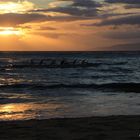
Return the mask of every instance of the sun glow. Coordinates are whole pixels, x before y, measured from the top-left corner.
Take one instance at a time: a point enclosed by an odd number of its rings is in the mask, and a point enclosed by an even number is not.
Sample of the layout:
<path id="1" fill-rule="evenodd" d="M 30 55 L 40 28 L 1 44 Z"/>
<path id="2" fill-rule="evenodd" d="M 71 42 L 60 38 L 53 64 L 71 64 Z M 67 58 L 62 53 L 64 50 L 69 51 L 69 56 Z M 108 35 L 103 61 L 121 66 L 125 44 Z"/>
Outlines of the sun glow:
<path id="1" fill-rule="evenodd" d="M 34 5 L 33 3 L 27 1 L 19 2 L 21 1 L 17 2 L 0 2 L 0 13 L 18 13 L 16 12 L 20 13 L 25 12 L 29 10 L 33 9 Z"/>
<path id="2" fill-rule="evenodd" d="M 12 27 L 8 27 L 6 28 L 0 28 L 0 35 L 7 36 L 14 35 L 19 36 L 24 34 L 23 30 L 19 29 L 16 29 Z"/>

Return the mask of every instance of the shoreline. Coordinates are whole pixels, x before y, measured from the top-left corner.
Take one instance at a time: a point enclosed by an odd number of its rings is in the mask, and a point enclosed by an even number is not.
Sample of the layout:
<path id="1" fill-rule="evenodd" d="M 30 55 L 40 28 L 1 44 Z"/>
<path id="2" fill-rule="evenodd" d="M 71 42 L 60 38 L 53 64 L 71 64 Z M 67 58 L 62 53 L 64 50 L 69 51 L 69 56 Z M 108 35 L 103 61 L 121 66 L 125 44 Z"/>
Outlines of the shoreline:
<path id="1" fill-rule="evenodd" d="M 12 121 L 0 121 L 0 140 L 135 140 L 140 139 L 139 135 L 140 133 L 140 115 L 128 115 L 126 116 L 114 116 L 92 117 L 70 118 L 59 118 L 40 120 L 32 120 Z"/>

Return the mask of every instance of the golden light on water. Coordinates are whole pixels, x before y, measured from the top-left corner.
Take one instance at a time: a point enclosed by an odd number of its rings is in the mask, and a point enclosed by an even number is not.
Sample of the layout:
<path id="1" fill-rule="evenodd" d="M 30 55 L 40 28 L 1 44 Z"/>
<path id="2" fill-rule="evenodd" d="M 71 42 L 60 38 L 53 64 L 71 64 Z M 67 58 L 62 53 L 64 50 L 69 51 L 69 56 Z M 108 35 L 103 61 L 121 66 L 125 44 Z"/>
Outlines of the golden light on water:
<path id="1" fill-rule="evenodd" d="M 19 120 L 34 119 L 40 117 L 41 114 L 39 113 L 40 114 L 36 113 L 42 111 L 40 110 L 45 110 L 47 114 L 47 116 L 54 115 L 58 114 L 57 113 L 56 110 L 59 108 L 65 107 L 64 106 L 63 104 L 58 104 L 48 103 L 44 104 L 28 103 L 12 103 L 10 104 L 6 104 L 0 105 L 0 120 Z M 51 113 L 53 114 L 50 114 Z"/>
<path id="2" fill-rule="evenodd" d="M 28 114 L 24 113 L 29 110 L 33 109 L 36 107 L 32 104 L 7 104 L 5 105 L 1 105 L 0 108 L 0 115 L 1 113 L 0 118 L 2 120 L 16 120 L 25 119 L 29 117 L 29 118 L 33 118 L 34 116 L 33 114 L 27 113 Z"/>

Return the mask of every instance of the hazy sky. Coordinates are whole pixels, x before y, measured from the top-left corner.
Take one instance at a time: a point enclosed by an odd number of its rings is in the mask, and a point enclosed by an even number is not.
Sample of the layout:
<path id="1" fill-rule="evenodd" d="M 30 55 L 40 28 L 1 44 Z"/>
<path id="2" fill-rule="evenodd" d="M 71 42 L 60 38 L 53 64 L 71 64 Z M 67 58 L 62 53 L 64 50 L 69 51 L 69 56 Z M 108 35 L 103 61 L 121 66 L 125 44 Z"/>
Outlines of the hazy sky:
<path id="1" fill-rule="evenodd" d="M 31 50 L 36 51 L 36 50 L 45 51 L 81 51 L 114 50 L 140 50 L 140 0 L 88 0 L 0 0 L 0 50 L 20 50 L 27 51 Z"/>

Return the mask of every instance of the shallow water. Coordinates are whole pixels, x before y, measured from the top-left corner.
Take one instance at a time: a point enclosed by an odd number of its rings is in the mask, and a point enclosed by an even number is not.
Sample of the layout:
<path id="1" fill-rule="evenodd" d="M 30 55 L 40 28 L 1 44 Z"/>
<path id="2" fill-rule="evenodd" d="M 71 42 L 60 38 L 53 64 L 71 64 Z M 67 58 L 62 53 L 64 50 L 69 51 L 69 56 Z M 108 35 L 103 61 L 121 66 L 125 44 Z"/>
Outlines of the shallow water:
<path id="1" fill-rule="evenodd" d="M 0 55 L 0 120 L 7 120 L 40 119 L 60 117 L 80 117 L 89 116 L 124 115 L 133 115 L 140 114 L 140 105 L 139 101 L 140 97 L 140 52 L 71 52 L 68 53 L 64 52 L 55 53 L 57 52 L 25 52 L 21 53 L 15 52 L 1 52 Z M 79 60 L 84 59 L 88 59 L 89 63 L 98 64 L 98 66 L 88 67 L 62 68 L 42 68 L 38 67 L 34 68 L 30 67 L 26 68 L 13 68 L 8 66 L 15 64 L 25 65 L 27 62 L 28 64 L 31 59 L 35 59 L 37 64 L 40 59 L 58 59 L 64 58 L 70 61 L 77 59 Z"/>

